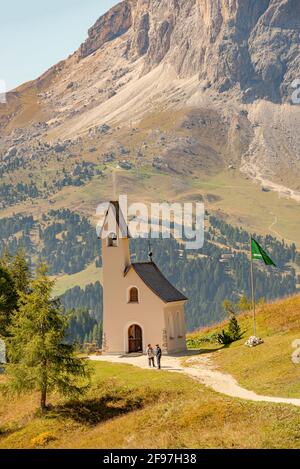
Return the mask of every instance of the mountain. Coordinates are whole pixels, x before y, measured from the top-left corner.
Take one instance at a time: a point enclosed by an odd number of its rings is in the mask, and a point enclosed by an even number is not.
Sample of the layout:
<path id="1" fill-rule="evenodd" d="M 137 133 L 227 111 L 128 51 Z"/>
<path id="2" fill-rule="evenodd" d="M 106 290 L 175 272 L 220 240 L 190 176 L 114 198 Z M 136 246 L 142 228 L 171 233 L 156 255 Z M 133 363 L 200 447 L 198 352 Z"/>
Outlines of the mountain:
<path id="1" fill-rule="evenodd" d="M 90 30 L 88 39 L 80 48 L 79 57 L 84 58 L 90 55 L 112 40 L 123 36 L 124 55 L 131 62 L 135 62 L 142 57 L 141 77 L 145 75 L 161 64 L 170 65 L 178 78 L 190 78 L 196 75 L 202 88 L 212 88 L 221 93 L 235 88 L 246 103 L 258 98 L 267 99 L 276 103 L 289 100 L 291 82 L 299 75 L 300 59 L 298 54 L 299 50 L 300 5 L 296 0 L 259 0 L 228 1 L 220 0 L 176 0 L 154 1 L 124 1 L 98 20 Z"/>
<path id="2" fill-rule="evenodd" d="M 300 189 L 300 138 L 298 130 L 300 122 L 300 108 L 291 102 L 293 80 L 300 78 L 300 3 L 294 0 L 125 0 L 100 17 L 88 32 L 88 38 L 70 57 L 52 67 L 36 80 L 25 84 L 8 94 L 8 104 L 0 104 L 1 215 L 10 215 L 14 212 L 32 212 L 38 216 L 50 206 L 58 209 L 65 207 L 93 215 L 97 203 L 120 192 L 129 193 L 134 200 L 204 200 L 211 211 L 220 211 L 234 223 L 265 233 L 270 231 L 300 245 L 300 238 L 294 222 L 299 213 Z M 253 204 L 257 205 L 257 214 L 253 214 Z"/>

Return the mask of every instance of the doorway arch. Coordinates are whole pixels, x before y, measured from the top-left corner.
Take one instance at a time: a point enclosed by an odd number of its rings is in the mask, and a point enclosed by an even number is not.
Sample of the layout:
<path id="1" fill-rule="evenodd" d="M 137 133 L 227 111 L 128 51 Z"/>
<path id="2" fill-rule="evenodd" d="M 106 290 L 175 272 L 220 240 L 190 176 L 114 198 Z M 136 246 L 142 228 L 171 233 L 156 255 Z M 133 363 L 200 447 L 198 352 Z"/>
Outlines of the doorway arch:
<path id="1" fill-rule="evenodd" d="M 139 325 L 135 324 L 132 324 L 128 329 L 128 353 L 136 353 L 143 352 L 143 338 L 142 329 Z"/>

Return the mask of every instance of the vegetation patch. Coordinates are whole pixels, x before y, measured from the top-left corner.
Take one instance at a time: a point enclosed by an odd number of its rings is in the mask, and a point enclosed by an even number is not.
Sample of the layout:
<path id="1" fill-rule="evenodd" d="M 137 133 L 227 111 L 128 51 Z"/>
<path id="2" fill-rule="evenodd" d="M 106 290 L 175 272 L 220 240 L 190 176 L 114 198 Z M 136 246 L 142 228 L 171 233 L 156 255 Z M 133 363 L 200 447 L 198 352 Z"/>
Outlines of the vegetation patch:
<path id="1" fill-rule="evenodd" d="M 292 354 L 295 350 L 293 343 L 296 339 L 300 339 L 300 295 L 268 304 L 264 304 L 259 307 L 257 315 L 257 333 L 265 342 L 258 347 L 250 348 L 245 346 L 246 339 L 253 334 L 253 318 L 251 310 L 238 316 L 238 320 L 241 328 L 245 333 L 243 339 L 231 344 L 229 348 L 220 347 L 216 349 L 216 345 L 205 340 L 209 337 L 221 333 L 222 329 L 227 328 L 228 322 L 200 330 L 188 335 L 188 345 L 199 344 L 201 351 L 203 342 L 207 351 L 214 350 L 218 352 L 209 354 L 210 359 L 220 370 L 232 374 L 243 387 L 255 391 L 259 394 L 270 395 L 279 397 L 300 398 L 300 364 L 293 363 Z"/>
<path id="2" fill-rule="evenodd" d="M 59 398 L 42 418 L 35 412 L 37 401 L 31 393 L 10 404 L 0 396 L 0 424 L 7 429 L 11 421 L 15 422 L 12 432 L 0 434 L 0 448 L 32 448 L 32 440 L 45 432 L 57 438 L 46 442 L 44 448 L 158 448 L 300 448 L 300 438 L 299 427 L 300 409 L 292 406 L 249 402 L 224 396 L 205 387 L 188 377 L 175 373 L 144 370 L 128 365 L 97 362 L 92 364 L 94 370 L 91 387 L 86 396 L 71 403 Z M 22 417 L 19 412 L 20 406 L 27 409 L 27 418 Z M 10 413 L 9 421 L 3 423 L 6 413 Z"/>

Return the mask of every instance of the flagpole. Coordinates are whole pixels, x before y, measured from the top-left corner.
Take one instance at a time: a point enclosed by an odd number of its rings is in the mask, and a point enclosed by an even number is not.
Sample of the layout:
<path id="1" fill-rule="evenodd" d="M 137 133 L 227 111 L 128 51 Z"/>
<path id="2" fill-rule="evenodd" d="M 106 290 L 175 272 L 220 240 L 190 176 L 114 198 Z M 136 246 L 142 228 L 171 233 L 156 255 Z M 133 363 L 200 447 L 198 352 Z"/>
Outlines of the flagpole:
<path id="1" fill-rule="evenodd" d="M 251 288 L 252 300 L 253 316 L 254 336 L 256 336 L 256 308 L 254 291 L 254 287 L 253 270 L 253 258 L 252 239 L 252 235 L 250 235 L 250 254 L 251 260 L 250 258 L 251 282 Z"/>

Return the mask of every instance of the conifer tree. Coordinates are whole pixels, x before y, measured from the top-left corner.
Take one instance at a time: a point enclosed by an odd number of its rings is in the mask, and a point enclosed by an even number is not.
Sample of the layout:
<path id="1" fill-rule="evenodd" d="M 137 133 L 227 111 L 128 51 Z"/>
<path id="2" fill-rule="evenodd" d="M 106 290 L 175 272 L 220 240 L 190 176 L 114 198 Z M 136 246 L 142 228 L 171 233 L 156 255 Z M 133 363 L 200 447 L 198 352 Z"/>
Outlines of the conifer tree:
<path id="1" fill-rule="evenodd" d="M 89 379 L 89 372 L 86 364 L 75 356 L 74 345 L 65 343 L 65 335 L 69 322 L 62 312 L 59 302 L 51 297 L 54 282 L 47 277 L 47 269 L 45 265 L 40 265 L 37 270 L 37 278 L 31 282 L 29 293 L 21 292 L 18 304 L 19 310 L 14 316 L 9 330 L 10 334 L 8 341 L 8 356 L 11 362 L 6 366 L 9 377 L 8 391 L 20 393 L 36 389 L 40 394 L 40 407 L 43 413 L 47 407 L 47 398 L 49 393 L 56 391 L 66 396 L 74 396 L 80 394 L 87 388 Z"/>
<path id="2" fill-rule="evenodd" d="M 98 326 L 96 323 L 94 327 L 93 326 L 92 337 L 92 343 L 96 343 L 98 346 Z"/>
<path id="3" fill-rule="evenodd" d="M 26 255 L 24 249 L 20 249 L 12 259 L 10 265 L 10 270 L 14 280 L 15 286 L 18 292 L 22 292 L 26 293 L 29 289 L 30 281 L 31 276 L 29 266 L 26 259 Z"/>
<path id="4" fill-rule="evenodd" d="M 246 311 L 251 309 L 251 303 L 244 294 L 240 299 L 238 304 L 237 305 L 239 311 L 241 312 Z"/>
<path id="5" fill-rule="evenodd" d="M 0 335 L 4 337 L 8 335 L 8 329 L 14 310 L 17 310 L 18 306 L 18 300 L 20 292 L 26 293 L 28 291 L 30 282 L 30 270 L 25 255 L 25 251 L 21 249 L 17 252 L 15 256 L 10 255 L 7 249 L 5 249 L 3 255 L 0 260 Z"/>
<path id="6" fill-rule="evenodd" d="M 8 335 L 8 329 L 14 309 L 17 307 L 17 303 L 18 297 L 15 285 L 14 280 L 10 272 L 6 266 L 0 264 L 0 336 L 4 337 Z"/>
<path id="7" fill-rule="evenodd" d="M 232 340 L 232 341 L 236 341 L 241 339 L 243 335 L 243 334 L 239 325 L 236 317 L 235 314 L 232 314 L 230 318 L 229 324 L 228 327 L 228 333 Z"/>

